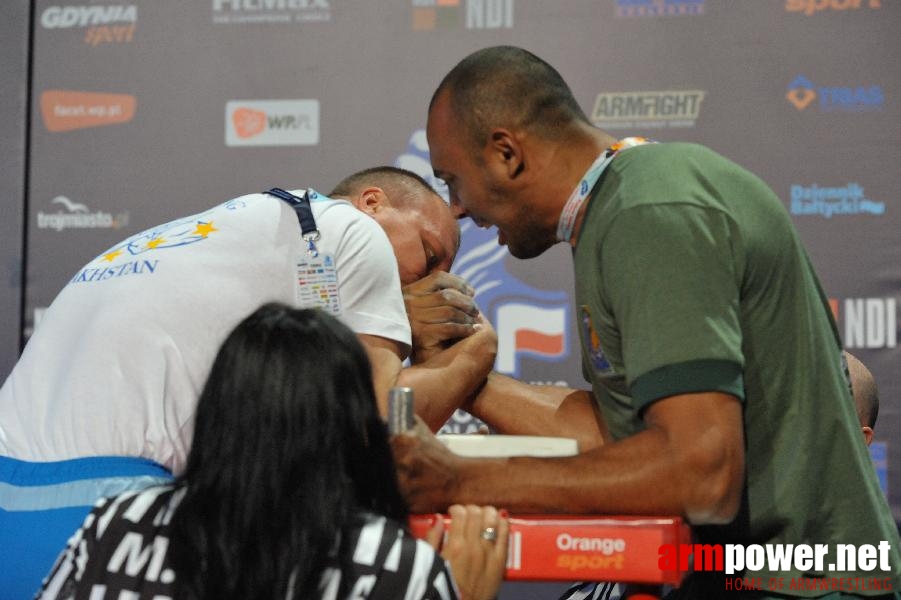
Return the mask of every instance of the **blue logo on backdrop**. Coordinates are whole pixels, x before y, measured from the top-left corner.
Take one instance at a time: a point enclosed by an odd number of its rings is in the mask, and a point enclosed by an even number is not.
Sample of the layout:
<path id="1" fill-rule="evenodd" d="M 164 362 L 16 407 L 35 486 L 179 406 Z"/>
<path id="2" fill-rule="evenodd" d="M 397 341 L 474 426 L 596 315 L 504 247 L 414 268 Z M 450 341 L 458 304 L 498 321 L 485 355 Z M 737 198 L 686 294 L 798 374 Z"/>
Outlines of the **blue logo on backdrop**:
<path id="1" fill-rule="evenodd" d="M 877 85 L 864 85 L 832 87 L 818 86 L 802 75 L 798 75 L 789 85 L 785 98 L 801 112 L 807 108 L 816 100 L 821 111 L 828 112 L 862 112 L 881 109 L 884 101 L 883 89 Z"/>
<path id="2" fill-rule="evenodd" d="M 616 17 L 660 17 L 703 14 L 705 9 L 705 0 L 616 0 Z"/>
<path id="3" fill-rule="evenodd" d="M 879 216 L 884 215 L 886 208 L 884 202 L 875 201 L 866 197 L 862 186 L 857 183 L 853 182 L 844 186 L 838 187 L 823 187 L 816 185 L 805 186 L 796 184 L 791 186 L 790 197 L 790 211 L 792 215 L 803 216 L 820 216 L 828 219 L 834 216 L 863 215 L 862 214 Z"/>
<path id="4" fill-rule="evenodd" d="M 504 268 L 505 259 L 509 254 L 506 247 L 498 245 L 496 229 L 480 229 L 470 219 L 461 222 L 461 246 L 451 271 L 465 279 L 476 289 L 475 299 L 496 329 L 498 336 L 498 349 L 495 370 L 518 378 L 520 374 L 519 356 L 531 356 L 545 361 L 562 362 L 568 355 L 567 324 L 569 320 L 570 297 L 563 290 L 540 290 L 510 275 Z M 447 201 L 447 189 L 442 181 L 434 177 L 429 160 L 428 147 L 424 130 L 417 130 L 410 138 L 405 152 L 396 159 L 395 166 L 415 172 L 427 180 Z"/>

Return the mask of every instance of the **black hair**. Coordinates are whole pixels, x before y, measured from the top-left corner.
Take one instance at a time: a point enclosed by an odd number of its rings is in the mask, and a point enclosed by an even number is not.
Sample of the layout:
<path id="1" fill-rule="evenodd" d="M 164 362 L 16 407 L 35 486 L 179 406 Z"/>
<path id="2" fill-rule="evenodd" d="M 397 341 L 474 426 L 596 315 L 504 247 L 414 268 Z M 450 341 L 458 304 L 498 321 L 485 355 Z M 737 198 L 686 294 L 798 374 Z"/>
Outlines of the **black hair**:
<path id="1" fill-rule="evenodd" d="M 196 598 L 315 598 L 323 570 L 328 566 L 349 566 L 351 558 L 343 543 L 335 544 L 340 532 L 354 525 L 365 510 L 405 522 L 408 511 L 399 491 L 386 430 L 377 410 L 367 354 L 353 332 L 329 314 L 317 309 L 297 309 L 271 302 L 252 313 L 230 333 L 217 355 L 198 403 L 194 435 L 185 471 L 175 484 L 185 488 L 183 500 L 176 510 L 171 525 L 171 555 L 182 596 Z"/>
<path id="2" fill-rule="evenodd" d="M 462 60 L 445 76 L 432 97 L 430 109 L 445 90 L 449 95 L 453 115 L 461 124 L 470 141 L 480 148 L 485 144 L 491 127 L 499 126 L 524 128 L 548 139 L 557 139 L 566 132 L 566 127 L 575 121 L 590 123 L 562 76 L 549 64 L 529 51 L 513 46 L 495 46 L 476 51 Z"/>

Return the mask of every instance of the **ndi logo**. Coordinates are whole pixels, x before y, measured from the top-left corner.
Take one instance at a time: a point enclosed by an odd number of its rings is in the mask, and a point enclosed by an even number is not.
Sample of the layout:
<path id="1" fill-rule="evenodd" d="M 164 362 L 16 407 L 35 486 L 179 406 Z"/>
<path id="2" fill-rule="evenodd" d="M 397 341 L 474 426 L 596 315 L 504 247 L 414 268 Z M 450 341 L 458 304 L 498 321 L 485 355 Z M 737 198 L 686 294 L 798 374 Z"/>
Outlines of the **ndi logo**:
<path id="1" fill-rule="evenodd" d="M 828 219 L 835 216 L 869 214 L 878 216 L 885 214 L 885 203 L 871 200 L 864 195 L 864 189 L 856 181 L 841 187 L 821 187 L 815 184 L 810 186 L 792 185 L 790 192 L 790 214 L 801 216 L 821 216 Z"/>
<path id="2" fill-rule="evenodd" d="M 429 31 L 438 28 L 457 28 L 463 25 L 470 30 L 485 30 L 508 29 L 513 28 L 514 7 L 514 0 L 412 0 L 412 29 L 419 31 Z"/>
<path id="3" fill-rule="evenodd" d="M 704 13 L 705 0 L 616 0 L 616 17 L 661 17 L 691 15 L 700 15 Z"/>
<path id="4" fill-rule="evenodd" d="M 897 344 L 897 305 L 895 297 L 887 298 L 847 298 L 840 304 L 839 299 L 830 299 L 829 303 L 837 322 L 843 326 L 843 341 L 847 349 L 864 349 L 895 348 Z"/>
<path id="5" fill-rule="evenodd" d="M 789 84 L 786 99 L 800 111 L 805 110 L 817 99 L 821 111 L 828 112 L 840 111 L 849 112 L 861 112 L 878 109 L 882 107 L 884 100 L 882 88 L 877 85 L 866 85 L 834 87 L 817 86 L 801 74 Z"/>

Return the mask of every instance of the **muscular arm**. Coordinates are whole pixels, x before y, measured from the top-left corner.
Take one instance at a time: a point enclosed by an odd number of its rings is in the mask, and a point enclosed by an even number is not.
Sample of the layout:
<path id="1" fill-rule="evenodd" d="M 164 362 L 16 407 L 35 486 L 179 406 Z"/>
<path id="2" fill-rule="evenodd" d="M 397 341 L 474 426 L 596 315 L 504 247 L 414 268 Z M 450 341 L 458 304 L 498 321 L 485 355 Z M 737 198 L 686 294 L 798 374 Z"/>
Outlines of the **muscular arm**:
<path id="1" fill-rule="evenodd" d="M 401 485 L 414 512 L 425 512 L 444 509 L 450 502 L 482 504 L 490 503 L 517 512 L 683 515 L 696 524 L 729 522 L 738 511 L 744 480 L 744 447 L 741 403 L 734 397 L 717 391 L 674 396 L 654 402 L 645 412 L 646 430 L 620 441 L 611 443 L 570 458 L 540 458 L 474 459 L 453 456 L 443 445 L 421 431 L 416 435 L 399 435 L 392 438 Z"/>
<path id="2" fill-rule="evenodd" d="M 461 277 L 442 271 L 436 271 L 417 281 L 402 287 L 405 305 L 412 332 L 412 344 L 411 363 L 417 364 L 428 360 L 445 349 L 457 340 L 467 337 L 475 332 L 474 325 L 479 322 L 479 310 L 473 299 L 474 291 Z"/>
<path id="3" fill-rule="evenodd" d="M 496 352 L 496 336 L 491 326 L 485 323 L 473 334 L 450 347 L 434 354 L 427 361 L 402 369 L 400 345 L 390 340 L 374 336 L 359 336 L 366 347 L 373 366 L 373 379 L 380 411 L 383 416 L 387 415 L 387 391 L 394 386 L 413 387 L 415 412 L 433 431 L 437 431 L 459 406 L 482 385 L 493 365 Z"/>
<path id="4" fill-rule="evenodd" d="M 537 435 L 575 438 L 582 453 L 609 441 L 609 433 L 602 418 L 592 392 L 556 386 L 527 384 L 497 373 L 492 372 L 476 397 L 462 408 L 488 424 L 498 433 L 514 435 Z"/>

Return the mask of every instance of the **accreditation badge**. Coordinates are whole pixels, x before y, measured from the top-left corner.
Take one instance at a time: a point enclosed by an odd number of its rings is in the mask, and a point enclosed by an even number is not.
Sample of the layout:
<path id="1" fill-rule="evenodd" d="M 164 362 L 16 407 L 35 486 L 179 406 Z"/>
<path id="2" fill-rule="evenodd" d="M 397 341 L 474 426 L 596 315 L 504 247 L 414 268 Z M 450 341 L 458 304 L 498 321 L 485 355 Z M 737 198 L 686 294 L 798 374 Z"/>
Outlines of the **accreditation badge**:
<path id="1" fill-rule="evenodd" d="M 338 287 L 338 276 L 334 259 L 330 254 L 318 253 L 314 256 L 309 253 L 305 253 L 298 258 L 296 264 L 296 304 L 302 308 L 320 308 L 337 317 L 341 314 L 341 308 Z"/>

